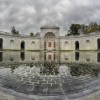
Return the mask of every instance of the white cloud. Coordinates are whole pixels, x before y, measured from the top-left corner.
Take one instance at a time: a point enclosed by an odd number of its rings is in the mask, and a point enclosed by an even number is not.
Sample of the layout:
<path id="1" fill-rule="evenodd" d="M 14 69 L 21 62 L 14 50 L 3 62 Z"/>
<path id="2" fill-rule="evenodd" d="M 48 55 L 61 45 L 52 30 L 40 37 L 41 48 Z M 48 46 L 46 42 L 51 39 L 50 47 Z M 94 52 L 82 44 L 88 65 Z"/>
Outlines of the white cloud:
<path id="1" fill-rule="evenodd" d="M 96 22 L 100 23 L 99 17 L 100 13 L 100 0 L 19 0 L 21 1 L 15 0 L 0 0 L 0 30 L 6 30 L 10 31 L 10 28 L 14 25 L 19 30 L 21 34 L 27 34 L 33 31 L 34 32 L 39 31 L 39 29 L 41 26 L 42 25 L 57 25 L 62 27 L 62 30 L 67 30 L 70 24 L 75 23 L 82 23 L 86 24 L 92 21 L 98 21 Z"/>
<path id="2" fill-rule="evenodd" d="M 33 16 L 36 12 L 35 8 L 30 6 L 25 6 L 27 7 L 23 7 L 22 12 L 26 13 L 27 14 L 33 14 Z"/>

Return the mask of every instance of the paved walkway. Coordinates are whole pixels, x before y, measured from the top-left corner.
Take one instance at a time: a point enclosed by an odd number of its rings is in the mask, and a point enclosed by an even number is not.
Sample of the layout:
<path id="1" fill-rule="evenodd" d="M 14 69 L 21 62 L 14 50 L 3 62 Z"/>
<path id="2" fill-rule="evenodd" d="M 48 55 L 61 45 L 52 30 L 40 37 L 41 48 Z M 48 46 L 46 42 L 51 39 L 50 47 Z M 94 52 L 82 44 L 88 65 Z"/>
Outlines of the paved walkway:
<path id="1" fill-rule="evenodd" d="M 94 95 L 88 96 L 91 94 L 95 93 L 100 90 L 100 76 L 96 77 L 90 76 L 72 77 L 67 75 L 65 67 L 60 74 L 58 70 L 57 70 L 58 68 L 50 70 L 46 70 L 43 68 L 35 67 L 31 67 L 21 66 L 16 69 L 15 69 L 13 73 L 12 73 L 10 68 L 6 68 L 0 69 L 0 86 L 5 89 L 7 89 L 7 91 L 5 90 L 3 91 L 8 93 L 6 94 L 0 91 L 0 100 L 24 100 L 28 97 L 30 98 L 29 100 L 67 100 L 71 99 L 80 100 L 93 100 L 89 98 Z M 25 98 L 23 99 L 20 99 L 24 97 L 24 96 L 21 97 L 17 95 L 18 96 L 10 96 L 12 95 L 16 95 L 17 93 L 21 93 L 25 95 Z M 96 97 L 97 99 L 98 100 L 99 96 L 99 95 L 95 94 L 92 98 Z M 16 93 L 12 92 L 14 91 L 18 92 Z M 10 95 L 6 95 L 9 94 L 11 94 Z M 13 91 L 8 91 L 11 90 Z M 95 96 L 97 95 L 97 97 Z M 18 98 L 19 97 L 21 98 Z"/>
<path id="2" fill-rule="evenodd" d="M 79 98 L 75 99 L 67 99 L 69 98 L 62 96 L 56 97 L 50 96 L 52 97 L 42 97 L 34 96 L 33 99 L 28 99 L 31 100 L 100 100 L 100 91 L 95 93 L 94 93 L 90 95 Z M 24 98 L 24 99 L 13 96 L 6 94 L 0 91 L 0 100 L 29 100 L 27 99 Z"/>

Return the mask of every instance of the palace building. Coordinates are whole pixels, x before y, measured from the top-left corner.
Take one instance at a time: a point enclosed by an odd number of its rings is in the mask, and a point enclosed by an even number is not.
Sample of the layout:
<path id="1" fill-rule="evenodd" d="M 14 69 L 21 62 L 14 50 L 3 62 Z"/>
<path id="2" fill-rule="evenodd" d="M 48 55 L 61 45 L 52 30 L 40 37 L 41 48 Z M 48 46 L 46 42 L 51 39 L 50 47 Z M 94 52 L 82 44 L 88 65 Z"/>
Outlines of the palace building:
<path id="1" fill-rule="evenodd" d="M 63 50 L 67 51 L 72 50 L 96 50 L 100 49 L 100 35 L 99 33 L 94 35 L 90 35 L 78 36 L 80 35 L 72 36 L 60 36 L 59 33 L 60 28 L 55 26 L 45 26 L 47 27 L 42 27 L 40 28 L 41 32 L 40 31 L 40 36 L 36 36 L 16 35 L 7 34 L 7 32 L 0 32 L 0 49 L 3 50 L 33 50 L 31 51 L 37 50 L 52 51 L 59 50 Z"/>

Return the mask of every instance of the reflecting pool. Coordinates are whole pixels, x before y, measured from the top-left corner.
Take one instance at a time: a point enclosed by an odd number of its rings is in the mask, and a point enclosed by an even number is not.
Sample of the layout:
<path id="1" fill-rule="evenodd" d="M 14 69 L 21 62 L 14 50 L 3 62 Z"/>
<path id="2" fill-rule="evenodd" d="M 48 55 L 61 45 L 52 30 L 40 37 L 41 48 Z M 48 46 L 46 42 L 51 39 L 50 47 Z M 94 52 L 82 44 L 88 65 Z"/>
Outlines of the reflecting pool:
<path id="1" fill-rule="evenodd" d="M 76 52 L 68 51 L 70 52 L 60 51 L 52 51 L 44 52 L 46 51 L 38 52 L 30 52 L 28 51 L 26 52 L 10 51 L 6 51 L 4 52 L 0 52 L 0 100 L 91 100 L 100 100 L 100 52 L 92 52 L 94 51 L 86 52 L 87 51 Z"/>

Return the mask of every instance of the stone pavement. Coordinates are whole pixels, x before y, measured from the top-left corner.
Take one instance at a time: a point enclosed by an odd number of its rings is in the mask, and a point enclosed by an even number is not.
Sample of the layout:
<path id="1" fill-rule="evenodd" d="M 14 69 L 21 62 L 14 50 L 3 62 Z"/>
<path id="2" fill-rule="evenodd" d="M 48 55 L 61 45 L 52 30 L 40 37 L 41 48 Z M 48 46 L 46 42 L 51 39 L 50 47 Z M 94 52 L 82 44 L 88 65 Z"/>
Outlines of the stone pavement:
<path id="1" fill-rule="evenodd" d="M 1 68 L 0 71 L 0 85 L 2 88 L 9 89 L 6 91 L 12 90 L 12 93 L 10 92 L 8 92 L 8 94 L 15 95 L 16 98 L 16 96 L 17 93 L 21 93 L 29 97 L 29 100 L 62 100 L 75 99 L 86 96 L 100 90 L 100 76 L 96 77 L 98 78 L 92 76 L 86 75 L 88 76 L 74 77 L 70 76 L 66 74 L 65 67 L 62 72 L 64 74 L 59 73 L 59 70 L 55 72 L 55 70 L 50 70 L 54 73 L 52 74 L 49 73 L 47 69 L 45 72 L 43 72 L 44 68 L 34 67 L 28 67 L 23 65 L 19 67 L 12 73 L 10 68 Z M 4 97 L 5 99 L 6 100 L 10 100 L 9 98 L 3 95 L 1 95 L 1 100 L 3 100 Z M 22 97 L 20 98 L 19 99 L 17 94 L 17 99 L 15 98 L 15 100 L 21 100 L 21 99 L 23 100 Z M 12 100 L 14 100 L 14 96 L 10 96 Z M 14 94 L 13 90 L 17 92 Z M 4 91 L 2 92 L 7 92 L 5 91 Z M 25 98 L 23 99 L 25 100 Z M 43 71 L 40 71 L 41 70 Z M 35 96 L 37 97 L 34 97 Z M 34 98 L 36 99 L 33 99 Z"/>
<path id="2" fill-rule="evenodd" d="M 0 92 L 0 100 L 100 100 L 100 91 L 97 92 L 86 96 L 74 99 L 68 99 L 67 96 L 63 96 L 53 97 L 55 96 L 43 97 L 35 96 L 33 97 L 32 95 L 31 99 L 25 99 L 24 97 L 24 99 L 20 97 L 10 95 L 5 93 L 1 91 Z"/>

